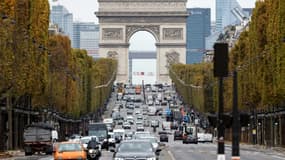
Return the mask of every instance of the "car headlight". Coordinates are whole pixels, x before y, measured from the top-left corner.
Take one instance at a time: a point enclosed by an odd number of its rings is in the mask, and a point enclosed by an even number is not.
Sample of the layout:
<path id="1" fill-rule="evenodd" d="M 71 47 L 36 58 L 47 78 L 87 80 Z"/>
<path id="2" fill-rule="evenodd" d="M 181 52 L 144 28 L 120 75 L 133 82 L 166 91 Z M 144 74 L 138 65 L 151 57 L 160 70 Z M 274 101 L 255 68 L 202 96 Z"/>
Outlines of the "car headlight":
<path id="1" fill-rule="evenodd" d="M 113 160 L 124 160 L 124 158 L 116 158 Z"/>
<path id="2" fill-rule="evenodd" d="M 156 157 L 149 157 L 151 158 L 147 158 L 147 160 L 156 160 Z"/>
<path id="3" fill-rule="evenodd" d="M 108 139 L 104 139 L 104 142 L 108 141 L 106 140 Z"/>

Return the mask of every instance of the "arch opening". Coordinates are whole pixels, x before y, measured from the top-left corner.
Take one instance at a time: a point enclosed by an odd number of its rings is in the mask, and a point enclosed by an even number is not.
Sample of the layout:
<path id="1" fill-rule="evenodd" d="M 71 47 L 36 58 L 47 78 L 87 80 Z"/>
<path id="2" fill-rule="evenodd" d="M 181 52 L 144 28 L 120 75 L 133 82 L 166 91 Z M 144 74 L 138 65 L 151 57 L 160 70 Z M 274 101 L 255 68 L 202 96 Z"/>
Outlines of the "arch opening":
<path id="1" fill-rule="evenodd" d="M 138 31 L 131 35 L 131 36 L 129 40 L 129 45 L 130 43 L 129 50 L 129 79 L 130 83 L 135 84 L 155 84 L 157 80 L 157 49 L 155 45 L 156 43 L 156 39 L 153 34 L 147 31 Z"/>

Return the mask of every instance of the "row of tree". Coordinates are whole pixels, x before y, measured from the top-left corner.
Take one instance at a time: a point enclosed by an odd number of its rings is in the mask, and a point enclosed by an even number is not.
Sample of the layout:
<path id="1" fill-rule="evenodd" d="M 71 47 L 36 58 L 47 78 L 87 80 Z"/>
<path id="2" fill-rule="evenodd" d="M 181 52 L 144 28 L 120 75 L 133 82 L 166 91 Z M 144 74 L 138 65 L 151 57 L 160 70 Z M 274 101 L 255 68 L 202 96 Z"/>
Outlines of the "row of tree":
<path id="1" fill-rule="evenodd" d="M 230 57 L 229 68 L 230 74 L 225 79 L 224 95 L 225 99 L 225 110 L 230 112 L 232 104 L 232 79 L 231 75 L 232 71 L 237 70 L 238 76 L 239 108 L 244 111 L 255 110 L 261 110 L 273 107 L 284 107 L 285 105 L 285 52 L 285 1 L 279 0 L 265 0 L 263 1 L 257 1 L 253 13 L 248 29 L 243 32 L 235 45 L 230 52 Z M 208 96 L 212 96 L 212 98 L 207 98 L 207 104 L 213 104 L 213 109 L 216 110 L 217 106 L 217 83 L 215 78 L 210 77 L 211 67 L 205 67 L 210 64 L 186 65 L 177 64 L 172 66 L 172 69 L 177 76 L 187 84 L 191 84 L 200 86 L 205 89 L 210 87 Z M 204 102 L 199 105 L 196 104 L 196 107 L 209 108 L 205 104 L 206 98 L 205 91 L 204 94 Z M 187 95 L 184 87 L 180 87 L 179 91 L 183 97 Z M 201 99 L 200 94 L 196 94 L 192 97 L 195 99 Z M 178 87 L 183 85 L 179 84 L 176 79 L 176 83 Z M 194 103 L 194 100 L 188 103 Z"/>
<path id="2" fill-rule="evenodd" d="M 171 65 L 170 70 L 170 76 L 173 81 L 175 84 L 177 90 L 182 97 L 185 103 L 203 112 L 212 112 L 215 110 L 213 105 L 214 101 L 213 97 L 214 95 L 213 88 L 214 84 L 213 73 L 213 65 L 210 63 L 202 63 L 200 64 L 186 64 L 188 65 L 180 64 L 175 64 Z"/>
<path id="3" fill-rule="evenodd" d="M 88 56 L 85 50 L 73 49 L 71 47 L 69 38 L 61 35 L 48 35 L 50 8 L 48 0 L 4 0 L 0 2 L 0 84 L 0 99 L 3 104 L 10 105 L 17 107 L 48 108 L 73 115 L 75 117 L 96 111 L 101 106 L 102 106 L 108 97 L 112 88 L 117 65 L 117 61 L 110 59 L 100 59 L 95 61 L 93 58 Z M 96 87 L 102 85 L 102 87 Z"/>

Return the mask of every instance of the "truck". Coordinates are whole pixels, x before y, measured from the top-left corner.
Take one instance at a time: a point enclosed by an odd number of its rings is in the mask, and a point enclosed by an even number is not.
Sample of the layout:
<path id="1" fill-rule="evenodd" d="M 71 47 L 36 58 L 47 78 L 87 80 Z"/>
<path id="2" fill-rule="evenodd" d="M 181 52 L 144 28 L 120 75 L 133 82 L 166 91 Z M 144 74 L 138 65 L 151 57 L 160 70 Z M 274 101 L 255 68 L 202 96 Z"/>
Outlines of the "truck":
<path id="1" fill-rule="evenodd" d="M 100 145 L 101 143 L 101 148 L 103 149 L 107 149 L 107 151 L 109 147 L 108 138 L 109 138 L 108 133 L 108 129 L 106 124 L 104 123 L 100 123 L 100 122 L 98 123 L 89 123 L 88 128 L 88 136 L 94 136 L 98 137 L 99 141 Z"/>
<path id="2" fill-rule="evenodd" d="M 25 155 L 31 155 L 35 153 L 36 152 L 44 152 L 47 154 L 52 154 L 53 150 L 53 145 L 58 139 L 58 133 L 53 126 L 47 123 L 40 122 L 42 123 L 36 123 L 26 126 L 24 130 L 23 137 L 24 143 L 24 147 Z"/>

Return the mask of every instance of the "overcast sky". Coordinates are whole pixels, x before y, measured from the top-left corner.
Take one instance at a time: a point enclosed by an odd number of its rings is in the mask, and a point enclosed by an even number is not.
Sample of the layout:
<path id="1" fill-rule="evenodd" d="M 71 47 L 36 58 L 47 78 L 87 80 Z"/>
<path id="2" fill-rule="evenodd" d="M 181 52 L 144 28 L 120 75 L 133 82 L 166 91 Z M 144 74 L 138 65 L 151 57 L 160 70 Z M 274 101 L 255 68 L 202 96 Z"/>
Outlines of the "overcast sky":
<path id="1" fill-rule="evenodd" d="M 98 4 L 97 0 L 57 0 L 57 2 L 52 2 L 55 0 L 49 0 L 49 1 L 52 7 L 52 5 L 60 4 L 66 7 L 69 11 L 69 12 L 73 13 L 74 19 L 76 21 L 93 22 L 98 23 L 98 21 L 95 15 L 94 16 L 94 12 L 98 10 Z M 215 0 L 188 0 L 187 7 L 190 8 L 196 7 L 205 8 L 211 8 L 212 21 L 214 20 L 215 16 Z M 243 8 L 253 8 L 256 0 L 237 0 Z"/>

